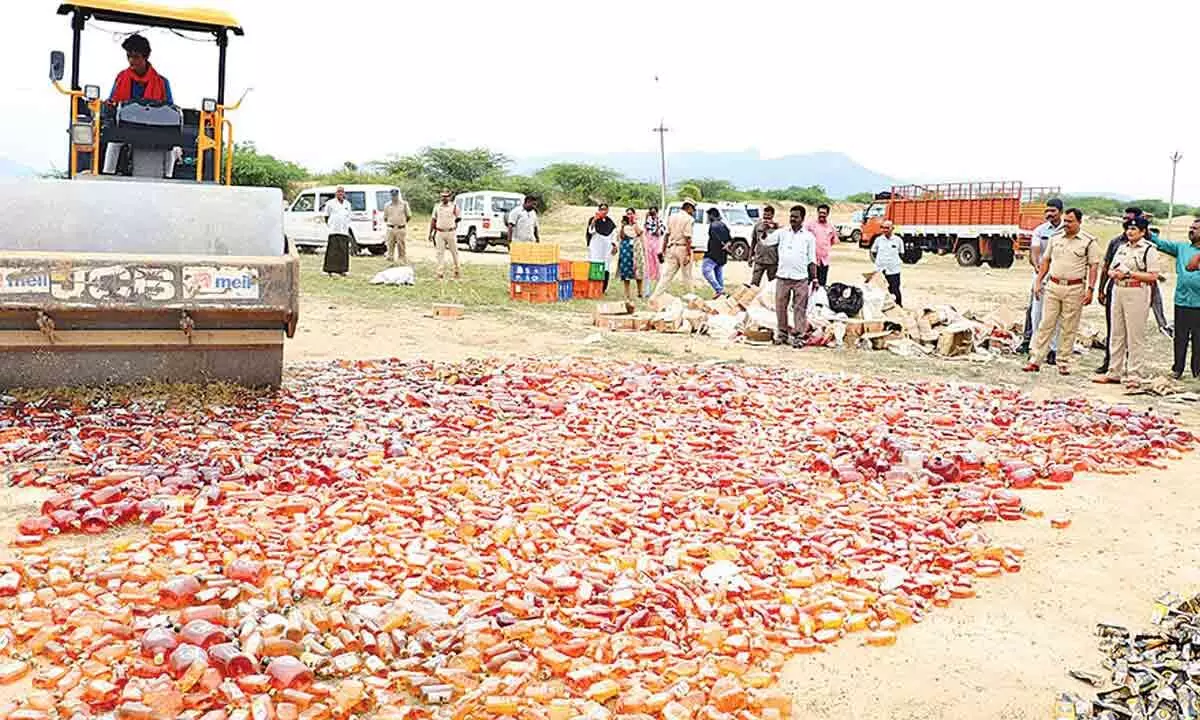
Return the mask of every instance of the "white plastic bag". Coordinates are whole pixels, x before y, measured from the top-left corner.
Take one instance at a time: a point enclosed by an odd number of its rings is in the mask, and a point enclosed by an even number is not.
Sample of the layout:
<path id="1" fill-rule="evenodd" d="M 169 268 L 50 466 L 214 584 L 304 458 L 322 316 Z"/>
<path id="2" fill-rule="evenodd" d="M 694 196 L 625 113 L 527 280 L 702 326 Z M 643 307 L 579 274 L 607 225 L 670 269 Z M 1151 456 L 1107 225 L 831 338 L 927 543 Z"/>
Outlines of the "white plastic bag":
<path id="1" fill-rule="evenodd" d="M 388 268 L 378 273 L 370 280 L 370 284 L 381 285 L 411 286 L 415 285 L 415 273 L 412 267 L 407 266 Z"/>
<path id="2" fill-rule="evenodd" d="M 828 296 L 825 288 L 818 286 L 815 290 L 810 293 L 807 308 L 807 314 L 811 317 L 822 317 L 824 314 L 821 309 L 828 309 Z"/>

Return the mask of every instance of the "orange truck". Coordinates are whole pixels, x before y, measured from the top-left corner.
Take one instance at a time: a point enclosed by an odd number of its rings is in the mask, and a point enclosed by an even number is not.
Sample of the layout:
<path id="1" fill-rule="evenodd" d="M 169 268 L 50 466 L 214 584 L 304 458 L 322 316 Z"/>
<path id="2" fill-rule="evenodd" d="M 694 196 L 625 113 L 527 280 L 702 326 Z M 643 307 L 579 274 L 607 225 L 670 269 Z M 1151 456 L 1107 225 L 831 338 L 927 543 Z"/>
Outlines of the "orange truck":
<path id="1" fill-rule="evenodd" d="M 1011 268 L 1016 257 L 1027 252 L 1032 231 L 1041 222 L 1046 200 L 1058 194 L 1058 188 L 1023 188 L 1020 182 L 998 181 L 994 182 L 951 183 L 893 186 L 889 192 L 880 192 L 863 213 L 860 246 L 867 249 L 881 232 L 883 220 L 891 220 L 905 244 L 902 260 L 909 265 L 918 262 L 924 253 L 954 254 L 960 266 L 978 266 L 985 262 L 996 268 Z"/>

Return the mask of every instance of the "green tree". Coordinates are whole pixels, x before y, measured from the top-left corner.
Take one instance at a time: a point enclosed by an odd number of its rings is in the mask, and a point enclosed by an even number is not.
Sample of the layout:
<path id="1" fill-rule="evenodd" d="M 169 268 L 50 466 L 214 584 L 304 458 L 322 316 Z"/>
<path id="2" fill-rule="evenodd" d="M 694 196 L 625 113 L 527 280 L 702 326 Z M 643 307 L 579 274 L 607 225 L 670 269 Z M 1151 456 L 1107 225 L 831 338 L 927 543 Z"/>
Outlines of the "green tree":
<path id="1" fill-rule="evenodd" d="M 484 189 L 503 178 L 510 161 L 505 155 L 483 148 L 463 149 L 426 147 L 414 155 L 394 156 L 388 159 L 371 163 L 372 168 L 388 176 L 425 179 L 434 187 L 449 189 L 456 192 Z"/>
<path id="2" fill-rule="evenodd" d="M 235 185 L 248 186 L 277 187 L 288 195 L 292 186 L 308 177 L 308 172 L 301 166 L 295 163 L 277 158 L 272 155 L 259 152 L 253 142 L 236 143 L 233 158 L 232 180 Z"/>
<path id="3" fill-rule="evenodd" d="M 700 201 L 705 199 L 702 189 L 698 186 L 693 184 L 684 184 L 679 187 L 678 195 L 679 199 L 688 198 L 696 201 Z"/>
<path id="4" fill-rule="evenodd" d="M 546 183 L 560 193 L 565 201 L 572 204 L 592 204 L 611 201 L 610 194 L 615 184 L 623 180 L 619 173 L 608 168 L 586 164 L 570 163 L 557 163 L 544 167 L 536 173 L 535 177 L 541 181 Z"/>
<path id="5" fill-rule="evenodd" d="M 520 176 L 510 175 L 501 179 L 495 189 L 515 192 L 534 197 L 537 201 L 537 207 L 539 211 L 547 210 L 554 205 L 555 188 L 538 176 Z"/>
<path id="6" fill-rule="evenodd" d="M 874 198 L 874 193 L 867 191 L 869 192 L 862 192 L 849 195 L 844 199 L 848 202 L 865 204 L 870 203 Z"/>
<path id="7" fill-rule="evenodd" d="M 736 186 L 731 181 L 710 178 L 684 179 L 680 184 L 682 193 L 683 186 L 691 186 L 699 189 L 696 199 L 702 198 L 709 201 L 724 200 L 736 200 L 740 194 Z"/>

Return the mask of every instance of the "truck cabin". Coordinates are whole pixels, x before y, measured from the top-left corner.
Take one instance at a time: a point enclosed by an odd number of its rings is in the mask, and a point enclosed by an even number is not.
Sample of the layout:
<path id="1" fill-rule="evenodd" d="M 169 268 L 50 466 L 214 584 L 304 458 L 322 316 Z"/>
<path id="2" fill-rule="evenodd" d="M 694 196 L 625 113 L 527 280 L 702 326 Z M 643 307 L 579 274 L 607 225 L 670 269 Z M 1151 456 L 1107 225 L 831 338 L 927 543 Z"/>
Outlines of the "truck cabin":
<path id="1" fill-rule="evenodd" d="M 55 50 L 50 55 L 50 79 L 58 90 L 71 98 L 68 176 L 116 177 L 230 184 L 232 171 L 233 127 L 224 114 L 241 104 L 226 107 L 226 62 L 229 35 L 243 36 L 244 30 L 232 16 L 216 10 L 172 8 L 125 0 L 92 0 L 60 4 L 57 14 L 70 17 L 72 44 L 69 84 L 65 89 L 61 84 L 67 75 L 65 53 Z M 161 101 L 138 98 L 112 104 L 102 97 L 100 84 L 82 84 L 81 37 L 89 21 L 149 28 L 164 28 L 177 32 L 210 36 L 216 47 L 216 96 L 203 99 L 198 109 L 182 107 Z"/>

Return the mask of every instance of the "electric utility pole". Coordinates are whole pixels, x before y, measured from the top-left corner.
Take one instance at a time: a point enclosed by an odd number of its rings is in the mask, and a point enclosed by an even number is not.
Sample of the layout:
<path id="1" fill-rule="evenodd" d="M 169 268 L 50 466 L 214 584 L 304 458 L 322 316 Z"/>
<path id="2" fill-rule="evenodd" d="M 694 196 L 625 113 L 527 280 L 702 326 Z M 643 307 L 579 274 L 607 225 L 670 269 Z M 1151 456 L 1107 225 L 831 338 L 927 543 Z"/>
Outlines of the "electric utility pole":
<path id="1" fill-rule="evenodd" d="M 1171 182 L 1170 189 L 1168 216 L 1168 225 L 1166 231 L 1166 237 L 1170 238 L 1172 231 L 1176 178 L 1177 166 L 1182 158 L 1182 154 L 1176 150 L 1170 157 L 1172 164 Z"/>

